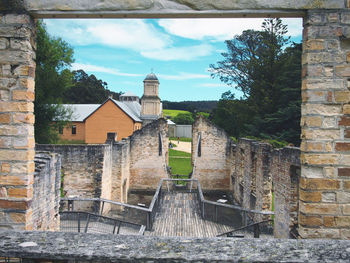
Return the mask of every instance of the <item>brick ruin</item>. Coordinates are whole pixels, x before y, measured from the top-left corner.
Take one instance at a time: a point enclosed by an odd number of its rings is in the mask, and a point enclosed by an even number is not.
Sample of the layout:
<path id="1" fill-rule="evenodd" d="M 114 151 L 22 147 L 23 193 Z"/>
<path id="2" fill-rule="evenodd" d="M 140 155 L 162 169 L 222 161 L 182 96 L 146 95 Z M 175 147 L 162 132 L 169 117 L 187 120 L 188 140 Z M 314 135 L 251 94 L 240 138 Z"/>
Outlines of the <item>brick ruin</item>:
<path id="1" fill-rule="evenodd" d="M 168 177 L 167 170 L 168 141 L 167 134 L 167 122 L 163 119 L 159 119 L 137 131 L 131 136 L 119 142 L 113 141 L 107 141 L 107 144 L 93 145 L 37 145 L 36 150 L 56 153 L 62 156 L 63 189 L 65 197 L 72 196 L 77 196 L 87 198 L 102 198 L 127 203 L 129 191 L 146 190 L 154 190 L 158 185 L 160 179 Z M 83 209 L 91 209 L 91 203 L 86 203 L 87 207 L 80 207 Z M 108 212 L 108 208 L 103 211 Z"/>
<path id="2" fill-rule="evenodd" d="M 60 1 L 1 0 L 0 5 L 0 184 L 0 214 L 9 221 L 13 212 L 21 215 L 14 224 L 22 229 L 31 230 L 36 228 L 33 197 L 39 193 L 34 189 L 35 155 L 34 149 L 33 114 L 35 62 L 35 33 L 34 18 L 63 17 L 69 18 L 82 17 L 174 17 L 257 17 L 266 16 L 291 17 L 295 16 L 304 17 L 302 75 L 302 142 L 300 150 L 301 171 L 299 189 L 299 205 L 297 209 L 299 217 L 298 229 L 302 238 L 350 238 L 350 143 L 349 139 L 350 115 L 350 9 L 350 2 L 342 0 L 307 0 L 293 1 L 289 0 L 231 1 L 166 1 L 111 1 L 93 0 L 87 5 L 81 5 L 81 1 L 72 0 L 60 6 Z M 122 165 L 120 169 L 126 174 L 130 171 L 130 180 L 142 186 L 142 179 L 136 175 L 142 163 L 131 159 L 132 166 Z M 228 169 L 219 181 L 233 180 L 225 174 L 233 174 Z M 240 165 L 244 167 L 254 161 L 255 156 L 248 156 L 247 162 Z M 256 188 L 259 180 L 265 180 L 260 174 L 251 185 Z M 243 197 L 242 204 L 248 206 L 248 191 Z M 253 169 L 264 171 L 258 161 Z M 251 187 L 247 181 L 242 187 Z M 221 163 L 220 167 L 227 167 L 227 164 Z M 159 167 L 158 171 L 163 171 L 163 167 Z"/>
<path id="3" fill-rule="evenodd" d="M 247 139 L 239 139 L 236 144 L 222 129 L 217 127 L 206 119 L 200 116 L 195 122 L 193 126 L 193 154 L 192 158 L 194 166 L 193 171 L 193 178 L 199 180 L 204 190 L 213 190 L 232 191 L 235 202 L 244 208 L 255 210 L 272 211 L 272 200 L 274 195 L 275 225 L 275 237 L 284 238 L 294 237 L 298 222 L 298 195 L 300 171 L 300 149 L 293 147 L 287 147 L 280 149 L 275 149 L 269 144 Z M 253 219 L 256 223 L 264 219 L 262 215 L 255 215 Z"/>

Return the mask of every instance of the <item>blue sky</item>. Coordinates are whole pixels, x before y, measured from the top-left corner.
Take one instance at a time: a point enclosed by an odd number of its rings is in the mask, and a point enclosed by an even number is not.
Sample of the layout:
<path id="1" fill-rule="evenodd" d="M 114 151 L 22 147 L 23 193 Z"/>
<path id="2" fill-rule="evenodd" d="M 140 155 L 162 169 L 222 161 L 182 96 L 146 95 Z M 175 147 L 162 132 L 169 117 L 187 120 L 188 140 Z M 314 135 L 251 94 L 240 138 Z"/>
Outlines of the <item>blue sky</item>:
<path id="1" fill-rule="evenodd" d="M 263 19 L 105 19 L 97 20 L 93 19 L 55 20 L 45 20 L 49 34 L 62 38 L 74 48 L 74 55 L 75 61 L 71 68 L 75 70 L 81 69 L 108 83 L 109 90 L 125 92 L 129 90 L 141 97 L 143 92 L 143 81 L 146 75 L 152 71 L 157 75 L 160 82 L 160 99 L 165 100 L 175 101 L 192 100 L 216 100 L 220 98 L 222 93 L 231 89 L 218 79 L 212 79 L 208 71 L 209 65 L 222 59 L 221 53 L 227 50 L 223 40 L 229 39 L 247 29 L 253 29 L 260 30 Z M 293 41 L 300 42 L 302 33 L 302 19 L 282 19 L 288 26 L 289 34 Z M 240 92 L 235 92 L 237 97 L 241 96 Z"/>

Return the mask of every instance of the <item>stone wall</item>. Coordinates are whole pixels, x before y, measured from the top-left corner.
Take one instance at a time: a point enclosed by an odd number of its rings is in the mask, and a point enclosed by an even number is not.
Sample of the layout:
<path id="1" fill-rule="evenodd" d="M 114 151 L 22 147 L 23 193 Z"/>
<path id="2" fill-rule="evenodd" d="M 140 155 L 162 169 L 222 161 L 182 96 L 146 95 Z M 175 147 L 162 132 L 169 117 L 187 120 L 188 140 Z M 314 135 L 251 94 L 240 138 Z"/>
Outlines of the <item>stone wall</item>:
<path id="1" fill-rule="evenodd" d="M 59 230 L 60 223 L 59 216 L 60 186 L 61 188 L 61 158 L 59 155 L 51 153 L 44 153 L 37 152 L 35 156 L 35 162 L 36 168 L 34 176 L 34 187 L 32 205 L 33 229 L 38 230 L 51 230 L 55 231 Z"/>
<path id="2" fill-rule="evenodd" d="M 280 149 L 275 149 L 269 144 L 246 139 L 240 139 L 237 144 L 231 148 L 233 152 L 235 162 L 235 166 L 231 176 L 233 195 L 237 203 L 248 209 L 272 211 L 272 200 L 274 196 L 274 209 L 275 213 L 274 222 L 274 236 L 280 238 L 296 237 L 291 235 L 296 234 L 296 229 L 298 221 L 298 194 L 300 171 L 300 149 L 292 147 L 287 147 Z M 251 216 L 254 221 L 260 221 L 266 218 L 260 215 Z"/>
<path id="3" fill-rule="evenodd" d="M 30 206 L 27 211 L 23 211 L 19 208 L 12 208 L 0 213 L 0 230 L 9 228 L 12 229 L 21 229 L 29 213 L 31 219 L 32 225 L 29 227 L 34 230 L 58 230 L 60 221 L 58 213 L 60 196 L 60 190 L 61 176 L 60 171 L 61 159 L 59 155 L 45 152 L 35 154 L 35 170 L 33 182 L 33 191 L 29 194 L 33 197 L 30 203 Z M 26 187 L 9 187 L 6 192 L 18 198 L 25 198 L 27 194 L 27 190 Z M 5 194 L 4 190 L 1 194 Z M 3 197 L 8 197 L 4 195 Z"/>
<path id="4" fill-rule="evenodd" d="M 33 107 L 34 94 L 35 56 L 34 23 L 30 15 L 1 13 L 0 8 L 0 218 L 9 218 L 13 217 L 13 211 L 23 215 L 14 218 L 13 228 L 30 230 L 33 229 L 32 211 L 30 203 L 33 197 L 34 159 L 34 130 L 33 126 L 34 122 Z M 11 6 L 8 0 L 7 7 Z"/>
<path id="5" fill-rule="evenodd" d="M 230 148 L 232 141 L 223 129 L 219 128 L 208 121 L 207 119 L 200 115 L 193 124 L 192 129 L 192 160 L 193 168 L 192 179 L 198 179 L 203 190 L 227 190 L 230 184 L 230 167 L 227 162 L 229 160 L 230 152 Z"/>
<path id="6" fill-rule="evenodd" d="M 78 196 L 84 198 L 94 197 L 107 199 L 127 203 L 127 197 L 129 189 L 156 189 L 161 178 L 167 177 L 167 169 L 166 171 L 168 151 L 167 124 L 165 120 L 161 119 L 148 125 L 137 131 L 130 137 L 119 142 L 109 141 L 105 144 L 95 145 L 37 145 L 36 150 L 56 153 L 62 155 L 62 172 L 64 176 L 63 185 L 64 194 L 66 197 L 73 196 Z M 79 209 L 93 209 L 94 202 L 86 202 L 83 206 L 81 203 Z M 109 211 L 110 207 L 107 203 L 104 207 L 105 214 Z"/>
<path id="7" fill-rule="evenodd" d="M 291 147 L 286 147 L 282 149 L 275 149 L 269 144 L 247 139 L 241 139 L 235 144 L 229 136 L 222 130 L 203 117 L 198 117 L 193 125 L 193 139 L 192 156 L 194 165 L 193 174 L 193 178 L 198 179 L 205 190 L 216 190 L 231 191 L 236 203 L 247 209 L 254 210 L 272 211 L 272 200 L 274 195 L 275 223 L 275 236 L 281 238 L 289 238 L 291 232 L 296 233 L 296 229 L 298 221 L 298 194 L 300 171 L 300 149 Z M 266 219 L 261 215 L 253 214 L 249 214 L 250 218 L 256 222 Z"/>
<path id="8" fill-rule="evenodd" d="M 165 119 L 160 119 L 145 126 L 140 130 L 135 131 L 133 135 L 130 138 L 130 189 L 156 189 L 159 183 L 160 179 L 168 177 L 167 171 L 168 155 L 168 149 L 169 141 L 167 135 L 167 123 Z"/>
<path id="9" fill-rule="evenodd" d="M 350 31 L 350 8 L 340 10 L 316 11 L 309 11 L 304 21 L 303 43 L 302 102 L 302 117 L 301 121 L 302 129 L 301 161 L 302 165 L 300 185 L 299 232 L 303 238 L 350 238 L 350 131 Z"/>
<path id="10" fill-rule="evenodd" d="M 66 197 L 75 196 L 87 198 L 99 198 L 110 197 L 111 187 L 111 146 L 109 145 L 36 145 L 36 151 L 46 151 L 61 154 L 62 162 L 63 184 L 64 196 Z M 92 208 L 93 202 L 87 202 L 79 208 L 86 208 L 84 209 Z"/>

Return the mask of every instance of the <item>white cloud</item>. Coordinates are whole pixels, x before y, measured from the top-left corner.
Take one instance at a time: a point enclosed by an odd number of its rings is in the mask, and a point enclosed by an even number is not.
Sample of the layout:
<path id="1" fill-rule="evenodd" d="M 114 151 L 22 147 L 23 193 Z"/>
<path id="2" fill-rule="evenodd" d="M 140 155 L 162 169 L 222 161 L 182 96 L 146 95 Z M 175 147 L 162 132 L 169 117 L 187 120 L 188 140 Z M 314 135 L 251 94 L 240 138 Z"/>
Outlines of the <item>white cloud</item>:
<path id="1" fill-rule="evenodd" d="M 261 25 L 264 19 L 256 18 L 226 18 L 218 19 L 169 19 L 159 20 L 158 24 L 171 34 L 189 39 L 202 40 L 207 39 L 217 41 L 222 41 L 228 39 L 232 39 L 235 35 L 240 34 L 245 30 L 250 29 L 261 30 Z M 283 19 L 284 23 L 289 23 L 289 35 L 294 36 L 301 35 L 302 25 L 302 19 L 294 18 L 292 19 Z"/>
<path id="2" fill-rule="evenodd" d="M 88 72 L 99 72 L 106 73 L 118 76 L 139 77 L 142 76 L 141 74 L 127 73 L 120 72 L 118 69 L 108 68 L 94 65 L 77 63 L 73 63 L 72 66 L 72 70 L 79 70 L 81 69 Z"/>
<path id="3" fill-rule="evenodd" d="M 80 45 L 101 44 L 120 48 L 131 49 L 139 52 L 149 50 L 164 48 L 172 44 L 172 42 L 169 36 L 156 29 L 151 23 L 146 20 L 137 19 L 127 20 L 103 20 L 94 19 L 90 20 L 64 20 L 56 21 L 47 20 L 46 23 L 49 30 L 51 32 L 55 35 L 61 37 L 71 44 Z"/>
<path id="4" fill-rule="evenodd" d="M 170 47 L 162 49 L 156 50 L 146 51 L 142 51 L 141 54 L 145 57 L 153 59 L 166 61 L 175 60 L 187 61 L 196 59 L 196 58 L 205 56 L 209 55 L 213 51 L 213 47 L 211 45 L 205 44 L 201 44 L 203 45 L 188 46 L 182 47 Z"/>
<path id="5" fill-rule="evenodd" d="M 206 79 L 210 78 L 210 76 L 205 74 L 187 73 L 188 72 L 178 72 L 180 73 L 176 75 L 158 74 L 156 75 L 160 78 L 158 79 L 175 80 L 181 80 L 198 79 Z"/>

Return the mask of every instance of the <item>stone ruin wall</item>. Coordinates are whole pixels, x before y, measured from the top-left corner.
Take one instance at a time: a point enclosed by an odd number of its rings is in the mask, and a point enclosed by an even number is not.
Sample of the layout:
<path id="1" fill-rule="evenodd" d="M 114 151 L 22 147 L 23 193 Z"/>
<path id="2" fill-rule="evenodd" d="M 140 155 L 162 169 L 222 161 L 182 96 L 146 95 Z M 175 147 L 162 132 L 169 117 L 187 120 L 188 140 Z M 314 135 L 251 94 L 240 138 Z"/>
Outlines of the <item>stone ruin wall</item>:
<path id="1" fill-rule="evenodd" d="M 167 126 L 166 121 L 161 119 L 143 127 L 143 128 L 129 137 L 119 142 L 115 142 L 107 141 L 107 144 L 95 145 L 36 145 L 36 151 L 43 151 L 58 153 L 62 158 L 63 185 L 64 197 L 70 197 L 75 196 L 83 198 L 102 198 L 115 201 L 127 203 L 129 190 L 133 190 L 156 189 L 161 178 L 167 177 L 166 168 L 168 151 Z M 79 209 L 89 210 L 96 209 L 94 202 L 79 203 Z M 109 204 L 104 204 L 104 213 L 108 213 L 111 208 Z M 159 142 L 162 142 L 162 152 L 159 156 Z M 160 133 L 162 139 L 158 138 Z"/>
<path id="2" fill-rule="evenodd" d="M 38 230 L 45 230 L 49 229 L 55 231 L 59 230 L 60 225 L 59 214 L 60 189 L 61 185 L 61 157 L 56 154 L 45 152 L 37 152 L 35 156 L 35 162 L 36 168 L 34 176 L 32 207 L 33 229 Z"/>
<path id="3" fill-rule="evenodd" d="M 27 212 L 22 211 L 23 207 L 18 204 L 23 202 L 17 202 L 18 207 L 9 207 L 0 213 L 0 230 L 7 229 L 13 229 L 18 230 L 23 228 L 23 222 L 30 216 L 32 224 L 28 228 L 35 230 L 58 230 L 60 222 L 58 212 L 60 196 L 61 172 L 61 159 L 59 155 L 46 152 L 38 152 L 35 156 L 35 171 L 33 179 L 33 188 L 30 194 L 32 197 L 32 201 L 28 205 Z M 27 188 L 18 186 L 16 187 L 0 188 L 0 195 L 3 200 L 14 196 L 20 200 L 25 200 L 27 193 Z"/>
<path id="4" fill-rule="evenodd" d="M 247 209 L 270 211 L 272 210 L 272 200 L 274 192 L 275 228 L 275 236 L 282 238 L 289 238 L 291 230 L 294 234 L 298 221 L 298 194 L 300 171 L 300 148 L 286 147 L 282 149 L 275 149 L 269 144 L 247 139 L 241 139 L 235 144 L 229 136 L 221 129 L 217 127 L 204 118 L 200 117 L 195 122 L 193 126 L 193 157 L 194 167 L 193 178 L 198 179 L 204 190 L 218 190 L 231 191 L 236 203 Z M 255 222 L 267 219 L 260 215 L 254 215 L 250 215 Z M 200 148 L 201 155 L 197 156 L 198 148 L 198 142 L 200 142 Z"/>
<path id="5" fill-rule="evenodd" d="M 130 189 L 141 190 L 152 190 L 156 189 L 159 183 L 160 179 L 168 177 L 167 169 L 168 159 L 168 147 L 169 143 L 168 134 L 168 126 L 166 120 L 160 119 L 145 126 L 140 130 L 135 131 L 133 135 L 130 138 Z"/>
<path id="6" fill-rule="evenodd" d="M 230 147 L 232 140 L 227 135 L 224 130 L 214 125 L 205 118 L 201 116 L 195 120 L 195 122 L 192 127 L 192 164 L 193 166 L 192 179 L 198 179 L 204 191 L 213 190 L 227 190 L 230 184 L 230 174 L 231 168 L 228 163 L 230 154 Z"/>
<path id="7" fill-rule="evenodd" d="M 35 67 L 35 34 L 34 17 L 64 17 L 68 18 L 85 17 L 101 18 L 106 17 L 240 17 L 289 17 L 298 16 L 304 18 L 302 75 L 302 117 L 301 122 L 302 130 L 300 196 L 299 217 L 303 219 L 299 221 L 299 232 L 302 238 L 350 238 L 350 186 L 350 149 L 349 144 L 350 110 L 350 73 L 349 68 L 350 46 L 350 0 L 308 0 L 292 1 L 288 0 L 226 1 L 159 1 L 112 1 L 92 0 L 86 5 L 77 0 L 65 1 L 63 6 L 60 1 L 2 0 L 0 4 L 0 165 L 0 213 L 7 215 L 9 209 L 15 209 L 27 215 L 23 217 L 22 228 L 29 230 L 33 227 L 32 215 L 29 208 L 32 199 L 34 168 L 34 134 L 33 130 L 34 118 L 33 111 Z M 20 198 L 9 193 L 11 188 L 26 188 L 26 195 Z"/>

